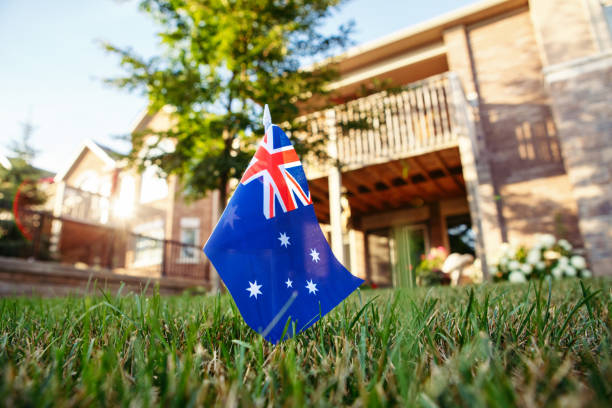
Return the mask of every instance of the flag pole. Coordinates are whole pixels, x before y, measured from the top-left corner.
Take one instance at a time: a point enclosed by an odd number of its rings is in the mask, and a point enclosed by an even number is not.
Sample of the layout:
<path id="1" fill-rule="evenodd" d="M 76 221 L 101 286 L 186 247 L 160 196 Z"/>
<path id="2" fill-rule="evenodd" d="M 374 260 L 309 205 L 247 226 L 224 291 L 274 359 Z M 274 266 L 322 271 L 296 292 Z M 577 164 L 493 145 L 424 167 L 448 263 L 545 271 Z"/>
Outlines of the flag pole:
<path id="1" fill-rule="evenodd" d="M 264 133 L 267 133 L 268 128 L 272 125 L 271 116 L 269 109 L 268 104 L 265 104 L 263 115 L 263 121 L 264 129 Z"/>

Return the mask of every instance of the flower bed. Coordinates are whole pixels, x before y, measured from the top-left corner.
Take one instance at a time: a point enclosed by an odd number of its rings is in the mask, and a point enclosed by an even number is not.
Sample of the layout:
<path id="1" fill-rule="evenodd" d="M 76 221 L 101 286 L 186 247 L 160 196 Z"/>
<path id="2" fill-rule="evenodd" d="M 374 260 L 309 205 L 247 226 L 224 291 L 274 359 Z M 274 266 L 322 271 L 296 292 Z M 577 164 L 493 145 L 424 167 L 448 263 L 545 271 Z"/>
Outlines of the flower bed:
<path id="1" fill-rule="evenodd" d="M 524 282 L 530 279 L 537 279 L 548 276 L 558 279 L 566 277 L 574 277 L 587 278 L 591 276 L 585 258 L 576 253 L 570 243 L 564 239 L 557 240 L 552 234 L 538 235 L 536 244 L 531 248 L 524 246 L 513 246 L 506 243 L 502 244 L 498 258 L 490 269 L 490 273 L 496 281 L 508 280 L 512 282 Z"/>

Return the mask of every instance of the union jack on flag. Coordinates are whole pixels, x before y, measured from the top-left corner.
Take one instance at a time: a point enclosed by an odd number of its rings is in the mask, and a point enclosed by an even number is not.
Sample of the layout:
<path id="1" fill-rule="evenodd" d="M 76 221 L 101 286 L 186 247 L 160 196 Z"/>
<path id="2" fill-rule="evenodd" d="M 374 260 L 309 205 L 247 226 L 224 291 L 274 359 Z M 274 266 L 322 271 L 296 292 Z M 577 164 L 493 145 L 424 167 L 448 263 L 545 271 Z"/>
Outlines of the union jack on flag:
<path id="1" fill-rule="evenodd" d="M 204 249 L 232 296 L 246 323 L 273 344 L 305 330 L 330 311 L 358 287 L 363 281 L 350 273 L 334 256 L 316 217 L 306 177 L 298 157 L 289 139 L 279 126 L 272 125 L 266 105 L 264 116 L 265 135 Z"/>
<path id="2" fill-rule="evenodd" d="M 300 185 L 287 169 L 302 166 L 297 154 L 291 144 L 282 146 L 283 141 L 280 132 L 274 132 L 275 125 L 270 125 L 254 156 L 241 179 L 241 184 L 246 185 L 252 181 L 261 177 L 263 178 L 263 213 L 267 220 L 275 216 L 275 204 L 277 199 L 284 213 L 295 210 L 297 206 L 296 198 L 304 205 L 312 204 L 310 192 L 306 193 Z M 274 148 L 275 144 L 281 146 Z"/>

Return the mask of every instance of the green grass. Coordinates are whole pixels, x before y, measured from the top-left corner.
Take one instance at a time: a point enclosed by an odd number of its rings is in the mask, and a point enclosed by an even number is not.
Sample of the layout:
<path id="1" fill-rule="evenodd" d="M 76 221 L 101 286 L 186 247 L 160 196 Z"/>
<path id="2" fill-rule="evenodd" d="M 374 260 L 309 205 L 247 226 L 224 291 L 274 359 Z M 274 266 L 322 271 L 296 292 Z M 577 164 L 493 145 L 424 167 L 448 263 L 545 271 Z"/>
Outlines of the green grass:
<path id="1" fill-rule="evenodd" d="M 587 280 L 583 287 L 578 279 L 552 283 L 552 290 L 546 282 L 527 285 L 491 284 L 470 288 L 364 291 L 357 293 L 306 332 L 278 346 L 269 345 L 245 325 L 229 296 L 145 296 L 102 293 L 98 296 L 43 299 L 35 298 L 0 299 L 0 406 L 118 406 L 201 406 L 331 406 L 350 405 L 363 406 L 396 405 L 421 406 L 606 406 L 612 396 L 611 321 L 612 301 L 611 280 Z"/>

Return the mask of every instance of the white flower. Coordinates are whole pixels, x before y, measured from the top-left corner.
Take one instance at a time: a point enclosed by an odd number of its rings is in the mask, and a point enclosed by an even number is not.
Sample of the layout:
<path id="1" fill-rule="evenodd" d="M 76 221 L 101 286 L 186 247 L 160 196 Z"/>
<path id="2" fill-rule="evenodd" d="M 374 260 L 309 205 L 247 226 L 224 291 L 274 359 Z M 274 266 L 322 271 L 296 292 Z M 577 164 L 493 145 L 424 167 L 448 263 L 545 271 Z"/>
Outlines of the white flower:
<path id="1" fill-rule="evenodd" d="M 515 260 L 513 260 L 509 262 L 508 267 L 510 271 L 515 271 L 520 269 L 520 267 L 521 267 L 519 262 Z"/>
<path id="2" fill-rule="evenodd" d="M 546 263 L 544 261 L 540 261 L 535 265 L 536 269 L 540 270 L 544 270 L 546 267 Z"/>
<path id="3" fill-rule="evenodd" d="M 557 243 L 560 247 L 567 251 L 569 251 L 572 249 L 572 245 L 565 239 L 560 239 Z"/>
<path id="4" fill-rule="evenodd" d="M 521 267 L 521 271 L 526 275 L 532 274 L 533 268 L 531 265 L 527 264 L 523 264 Z"/>
<path id="5" fill-rule="evenodd" d="M 564 270 L 566 276 L 573 277 L 575 277 L 577 274 L 577 272 L 575 268 L 571 266 L 567 266 Z"/>
<path id="6" fill-rule="evenodd" d="M 526 282 L 526 278 L 525 277 L 521 272 L 515 271 L 509 274 L 509 281 L 513 283 L 521 283 Z"/>
<path id="7" fill-rule="evenodd" d="M 555 279 L 559 279 L 562 277 L 563 273 L 562 269 L 558 267 L 556 267 L 552 269 L 551 273 Z"/>
<path id="8" fill-rule="evenodd" d="M 573 256 L 572 256 L 570 261 L 572 266 L 578 269 L 585 269 L 586 267 L 586 261 L 584 257 L 577 255 Z"/>
<path id="9" fill-rule="evenodd" d="M 500 260 L 499 261 L 499 265 L 501 266 L 505 266 L 508 262 L 509 260 L 510 259 L 505 256 L 502 256 Z"/>
<path id="10" fill-rule="evenodd" d="M 584 269 L 583 271 L 582 269 L 581 276 L 584 278 L 588 278 L 592 277 L 592 274 L 590 270 L 586 269 Z"/>
<path id="11" fill-rule="evenodd" d="M 510 251 L 511 249 L 510 245 L 507 243 L 505 242 L 501 244 L 499 249 L 502 255 L 510 255 Z"/>
<path id="12" fill-rule="evenodd" d="M 540 249 L 534 248 L 528 252 L 527 257 L 526 259 L 529 264 L 534 265 L 540 261 L 541 259 L 541 253 Z"/>
<path id="13" fill-rule="evenodd" d="M 559 258 L 560 256 L 560 254 L 558 252 L 550 250 L 548 250 L 544 252 L 544 258 L 548 260 L 554 260 Z"/>
<path id="14" fill-rule="evenodd" d="M 569 260 L 568 258 L 563 256 L 564 257 L 559 258 L 558 263 L 557 265 L 563 268 L 567 266 L 569 266 Z"/>
<path id="15" fill-rule="evenodd" d="M 539 236 L 538 235 L 538 240 L 541 245 L 545 248 L 549 248 L 553 246 L 554 245 L 556 241 L 555 237 L 551 234 L 544 234 Z"/>

